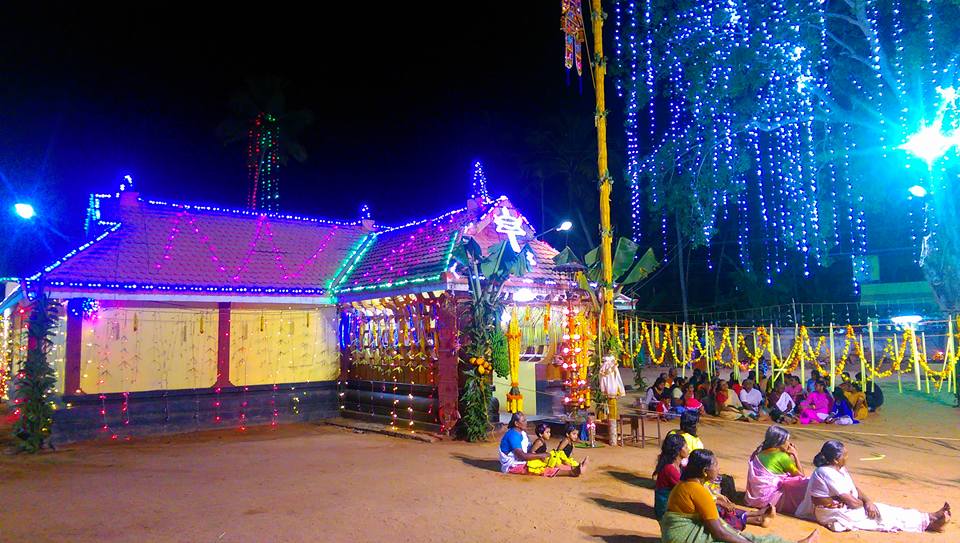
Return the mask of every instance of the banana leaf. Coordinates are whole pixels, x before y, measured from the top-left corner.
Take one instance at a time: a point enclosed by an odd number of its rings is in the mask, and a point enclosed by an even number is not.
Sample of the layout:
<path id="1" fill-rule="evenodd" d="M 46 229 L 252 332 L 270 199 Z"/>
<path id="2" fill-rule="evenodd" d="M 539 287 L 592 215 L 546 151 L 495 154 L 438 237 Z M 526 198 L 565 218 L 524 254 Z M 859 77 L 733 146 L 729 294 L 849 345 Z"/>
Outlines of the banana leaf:
<path id="1" fill-rule="evenodd" d="M 472 261 L 479 261 L 482 257 L 482 251 L 479 245 L 473 237 L 465 237 L 454 249 L 451 255 L 456 262 L 469 269 Z"/>
<path id="2" fill-rule="evenodd" d="M 567 247 L 552 259 L 557 270 L 563 272 L 573 272 L 585 270 L 586 266 L 578 259 L 573 251 L 568 247 Z"/>
<path id="3" fill-rule="evenodd" d="M 596 262 L 590 266 L 586 273 L 586 274 L 590 281 L 599 282 L 601 278 L 602 274 L 602 266 L 600 262 Z"/>
<path id="4" fill-rule="evenodd" d="M 490 247 L 489 254 L 480 261 L 480 270 L 483 276 L 489 280 L 497 277 L 503 270 L 504 260 L 516 255 L 512 250 L 506 252 L 507 242 L 504 241 Z"/>
<path id="5" fill-rule="evenodd" d="M 599 247 L 592 250 L 585 255 L 584 262 L 587 267 L 591 268 L 598 263 L 600 251 Z"/>
<path id="6" fill-rule="evenodd" d="M 612 275 L 614 279 L 618 278 L 628 271 L 629 271 L 637 253 L 639 246 L 631 240 L 622 236 L 618 241 L 613 258 L 612 267 Z"/>
<path id="7" fill-rule="evenodd" d="M 645 278 L 657 268 L 659 264 L 652 250 L 648 249 L 626 277 L 621 282 L 622 286 L 635 283 Z"/>
<path id="8" fill-rule="evenodd" d="M 588 293 L 595 309 L 599 310 L 599 301 L 594 291 L 590 286 L 590 282 L 584 272 L 576 272 L 575 279 L 580 289 Z"/>

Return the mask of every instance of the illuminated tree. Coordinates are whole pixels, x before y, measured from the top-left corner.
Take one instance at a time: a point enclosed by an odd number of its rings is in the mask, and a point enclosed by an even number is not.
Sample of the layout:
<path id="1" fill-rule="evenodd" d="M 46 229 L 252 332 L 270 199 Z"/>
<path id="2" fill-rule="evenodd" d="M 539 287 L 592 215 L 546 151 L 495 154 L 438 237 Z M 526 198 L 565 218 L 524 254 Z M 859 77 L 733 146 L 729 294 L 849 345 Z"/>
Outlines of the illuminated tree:
<path id="1" fill-rule="evenodd" d="M 248 79 L 244 91 L 235 93 L 231 100 L 231 108 L 234 116 L 222 123 L 218 128 L 219 135 L 226 144 L 246 139 L 247 145 L 247 161 L 248 183 L 247 206 L 253 210 L 278 211 L 280 198 L 279 179 L 279 168 L 292 158 L 300 163 L 307 158 L 306 149 L 296 140 L 299 135 L 313 120 L 313 114 L 308 110 L 287 111 L 285 92 L 288 84 L 279 78 Z"/>
<path id="2" fill-rule="evenodd" d="M 926 0 L 639 0 L 621 0 L 613 6 L 619 90 L 626 104 L 627 182 L 631 185 L 635 239 L 659 232 L 666 253 L 668 238 L 695 246 L 708 245 L 721 227 L 735 229 L 741 267 L 772 284 L 788 266 L 801 265 L 806 276 L 813 267 L 850 254 L 855 288 L 866 273 L 867 211 L 878 210 L 889 220 L 904 215 L 918 241 L 926 238 L 923 267 L 945 305 L 953 308 L 960 276 L 950 257 L 960 245 L 944 222 L 954 194 L 947 185 L 958 117 L 954 105 L 952 53 L 937 44 L 955 43 L 960 31 L 960 6 Z M 929 189 L 926 228 L 915 205 L 907 202 L 907 188 L 918 183 Z"/>

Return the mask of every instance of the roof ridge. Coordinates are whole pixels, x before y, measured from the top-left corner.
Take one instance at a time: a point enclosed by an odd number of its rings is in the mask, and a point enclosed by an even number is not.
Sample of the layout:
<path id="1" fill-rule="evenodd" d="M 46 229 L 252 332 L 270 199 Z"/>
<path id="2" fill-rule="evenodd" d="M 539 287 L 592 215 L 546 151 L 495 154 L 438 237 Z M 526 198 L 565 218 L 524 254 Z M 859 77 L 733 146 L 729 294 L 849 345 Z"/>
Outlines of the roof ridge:
<path id="1" fill-rule="evenodd" d="M 346 221 L 290 214 L 279 212 L 265 212 L 260 210 L 240 209 L 227 207 L 164 201 L 138 198 L 138 202 L 143 202 L 153 206 L 163 206 L 188 211 L 192 210 L 196 211 L 218 213 L 226 215 L 232 215 L 245 218 L 257 218 L 263 216 L 273 219 L 287 220 L 335 226 L 362 226 L 362 220 Z"/>

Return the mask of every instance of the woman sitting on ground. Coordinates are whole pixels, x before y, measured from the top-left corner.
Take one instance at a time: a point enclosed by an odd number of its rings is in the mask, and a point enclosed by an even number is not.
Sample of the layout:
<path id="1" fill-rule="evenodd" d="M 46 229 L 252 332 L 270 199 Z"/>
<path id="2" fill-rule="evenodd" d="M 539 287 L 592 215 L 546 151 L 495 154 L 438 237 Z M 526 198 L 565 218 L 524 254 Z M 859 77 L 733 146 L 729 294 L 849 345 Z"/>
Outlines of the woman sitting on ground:
<path id="1" fill-rule="evenodd" d="M 767 410 L 771 419 L 775 422 L 781 424 L 796 424 L 798 419 L 794 416 L 796 405 L 791 396 L 786 392 L 784 383 L 781 381 L 773 385 L 773 389 L 767 397 Z"/>
<path id="2" fill-rule="evenodd" d="M 863 421 L 867 418 L 869 410 L 866 395 L 860 387 L 859 380 L 855 383 L 851 381 L 840 384 L 846 398 L 852 409 L 853 417 L 859 421 Z"/>
<path id="3" fill-rule="evenodd" d="M 790 396 L 794 403 L 798 405 L 801 403 L 805 396 L 804 389 L 799 377 L 790 374 L 786 379 L 787 385 L 785 390 Z"/>
<path id="4" fill-rule="evenodd" d="M 799 422 L 802 424 L 815 424 L 823 422 L 829 416 L 831 404 L 830 398 L 826 391 L 826 383 L 821 379 L 816 381 L 814 390 L 808 394 L 805 400 L 799 405 Z"/>
<path id="5" fill-rule="evenodd" d="M 664 439 L 653 475 L 655 479 L 654 500 L 654 509 L 657 520 L 661 519 L 666 511 L 669 495 L 674 486 L 680 482 L 682 464 L 689 455 L 685 440 L 678 434 L 670 434 Z"/>
<path id="6" fill-rule="evenodd" d="M 719 477 L 719 466 L 715 456 L 710 450 L 699 450 L 691 453 L 687 464 L 682 473 L 680 482 L 675 486 L 668 499 L 667 510 L 660 522 L 662 543 L 712 543 L 716 542 L 737 543 L 784 543 L 789 541 L 775 535 L 760 536 L 736 531 L 721 519 L 714 500 L 704 484 Z M 818 533 L 816 530 L 799 543 L 812 543 L 818 540 Z"/>
<path id="7" fill-rule="evenodd" d="M 840 441 L 827 441 L 813 460 L 817 467 L 811 476 L 805 497 L 797 511 L 797 516 L 814 520 L 833 531 L 864 530 L 890 532 L 900 531 L 911 532 L 942 531 L 951 518 L 950 504 L 944 503 L 942 508 L 930 514 L 913 509 L 906 509 L 874 502 L 855 484 L 846 467 L 848 453 L 846 447 Z"/>
<path id="8" fill-rule="evenodd" d="M 749 377 L 743 381 L 743 387 L 739 395 L 740 402 L 743 406 L 745 414 L 756 420 L 767 417 L 762 412 L 762 407 L 764 398 L 762 392 L 756 388 L 756 384 L 752 378 Z"/>
<path id="9" fill-rule="evenodd" d="M 773 504 L 778 512 L 793 515 L 805 496 L 808 479 L 804 474 L 798 458 L 797 450 L 790 440 L 790 433 L 784 428 L 774 425 L 767 429 L 763 443 L 752 454 L 748 463 L 748 471 L 745 497 L 745 501 L 748 506 L 760 508 Z"/>
<path id="10" fill-rule="evenodd" d="M 841 385 L 835 388 L 833 396 L 833 402 L 830 413 L 824 421 L 826 424 L 850 425 L 859 423 L 854 416 L 854 413 Z"/>
<path id="11" fill-rule="evenodd" d="M 686 411 L 696 411 L 702 415 L 706 413 L 705 407 L 695 396 L 695 386 L 689 383 L 684 387 L 683 406 Z"/>
<path id="12" fill-rule="evenodd" d="M 650 411 L 656 411 L 664 393 L 664 384 L 665 382 L 663 378 L 657 378 L 651 387 L 648 388 L 640 406 L 643 409 Z"/>
<path id="13" fill-rule="evenodd" d="M 727 381 L 721 379 L 718 383 L 717 390 L 715 394 L 715 401 L 717 408 L 717 415 L 727 420 L 737 420 L 749 422 L 751 420 L 745 413 L 738 396 L 733 390 L 729 388 Z"/>
<path id="14" fill-rule="evenodd" d="M 718 377 L 714 377 L 711 381 L 709 386 L 706 390 L 702 397 L 698 398 L 703 404 L 706 410 L 706 413 L 716 416 L 718 413 L 718 406 L 716 400 L 716 394 L 718 389 L 719 383 L 722 380 Z"/>
<path id="15" fill-rule="evenodd" d="M 884 402 L 883 392 L 880 386 L 872 379 L 868 379 L 866 382 L 867 386 L 865 391 L 864 391 L 869 412 L 876 412 L 881 407 Z M 859 382 L 861 378 L 861 374 L 857 372 L 856 379 Z"/>

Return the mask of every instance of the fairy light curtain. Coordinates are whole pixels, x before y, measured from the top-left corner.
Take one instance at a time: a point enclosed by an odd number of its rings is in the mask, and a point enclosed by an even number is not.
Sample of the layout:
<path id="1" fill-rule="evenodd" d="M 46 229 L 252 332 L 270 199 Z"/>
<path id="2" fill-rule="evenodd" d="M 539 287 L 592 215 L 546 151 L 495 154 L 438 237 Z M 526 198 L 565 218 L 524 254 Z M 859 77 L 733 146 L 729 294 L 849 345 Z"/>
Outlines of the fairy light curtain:
<path id="1" fill-rule="evenodd" d="M 95 315 L 84 319 L 81 364 L 80 387 L 87 394 L 97 394 L 213 387 L 217 377 L 218 313 L 215 309 L 185 311 L 174 309 L 135 309 L 115 307 L 104 307 Z"/>
<path id="2" fill-rule="evenodd" d="M 12 399 L 12 381 L 26 359 L 28 347 L 28 339 L 27 330 L 30 311 L 26 310 L 22 313 L 15 309 L 2 317 L 2 344 L 0 348 L 2 355 L 0 362 L 0 399 Z M 66 312 L 64 304 L 60 304 L 59 315 L 57 325 L 53 331 L 52 344 L 47 356 L 47 361 L 53 365 L 56 381 L 53 391 L 58 394 L 64 393 L 65 346 L 66 338 Z"/>
<path id="3" fill-rule="evenodd" d="M 301 310 L 269 310 L 243 309 L 231 311 L 230 342 L 231 346 L 230 369 L 231 382 L 238 386 L 335 380 L 339 372 L 339 352 L 337 336 L 337 313 L 334 307 Z"/>
<path id="4" fill-rule="evenodd" d="M 665 254 L 675 220 L 680 220 L 695 245 L 709 245 L 722 223 L 735 231 L 740 266 L 771 283 L 790 266 L 800 265 L 805 275 L 838 253 L 852 259 L 854 289 L 868 274 L 866 196 L 877 196 L 879 205 L 896 201 L 899 205 L 885 207 L 885 216 L 903 212 L 919 252 L 921 238 L 937 230 L 940 214 L 930 211 L 951 201 L 909 202 L 906 189 L 917 183 L 933 191 L 946 192 L 951 162 L 936 157 L 955 153 L 960 119 L 955 102 L 952 49 L 939 44 L 954 43 L 960 31 L 958 5 L 927 0 L 852 0 L 844 3 L 815 0 L 736 1 L 722 0 L 619 0 L 613 4 L 616 89 L 625 102 L 627 181 L 630 185 L 634 240 L 639 241 L 644 232 L 659 231 Z"/>

